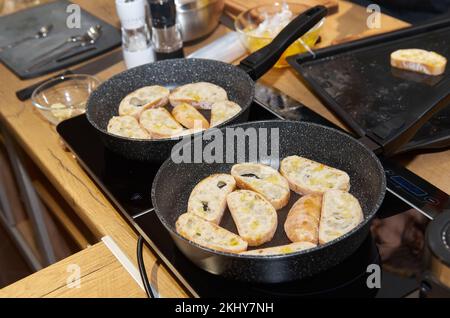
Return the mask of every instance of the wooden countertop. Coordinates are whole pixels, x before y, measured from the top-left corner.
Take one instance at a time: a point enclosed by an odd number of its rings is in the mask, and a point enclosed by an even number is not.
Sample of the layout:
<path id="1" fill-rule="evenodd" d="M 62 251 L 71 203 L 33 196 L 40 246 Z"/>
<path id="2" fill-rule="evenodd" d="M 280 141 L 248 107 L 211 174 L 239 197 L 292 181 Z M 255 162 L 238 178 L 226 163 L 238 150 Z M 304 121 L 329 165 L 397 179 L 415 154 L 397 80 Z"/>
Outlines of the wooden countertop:
<path id="1" fill-rule="evenodd" d="M 118 245 L 132 261 L 136 263 L 135 253 L 137 236 L 132 228 L 128 225 L 78 164 L 71 154 L 67 152 L 61 147 L 60 140 L 54 128 L 35 112 L 30 101 L 22 102 L 18 101 L 15 95 L 16 91 L 42 79 L 21 81 L 0 64 L 0 76 L 2 83 L 0 90 L 0 120 L 9 130 L 62 195 L 73 207 L 79 216 L 99 239 L 106 235 L 111 236 Z M 42 271 L 3 290 L 0 296 L 11 296 L 15 295 L 40 297 L 61 295 L 66 296 L 142 296 L 142 291 L 138 285 L 122 283 L 120 279 L 131 279 L 127 273 L 117 270 L 119 279 L 111 279 L 110 275 L 96 277 L 93 270 L 91 278 L 97 281 L 98 288 L 84 291 L 60 289 L 57 282 L 55 291 L 47 292 L 47 280 L 56 279 L 57 273 L 50 270 L 58 263 L 47 272 Z M 322 38 L 322 46 L 337 39 L 367 32 L 366 19 L 368 15 L 363 8 L 344 1 L 339 1 L 340 8 L 338 13 L 327 18 Z M 448 193 L 450 193 L 450 179 L 445 177 L 450 171 L 450 150 L 436 153 L 402 158 L 410 169 Z M 291 69 L 271 71 L 263 77 L 263 81 L 280 89 L 337 124 L 341 124 L 299 81 Z M 154 283 L 162 297 L 187 297 L 187 293 L 167 270 L 165 266 L 158 265 L 155 255 L 146 248 L 145 259 L 148 272 L 152 272 L 155 279 Z M 108 0 L 76 0 L 83 8 L 117 26 L 118 22 L 113 2 Z M 110 261 L 109 256 L 101 257 L 89 257 L 98 251 L 101 256 L 103 252 L 103 246 L 98 244 L 73 256 L 80 262 L 84 262 L 93 268 L 108 268 Z M 382 31 L 387 31 L 407 26 L 404 22 L 382 15 Z M 104 80 L 125 69 L 125 65 L 121 62 L 98 74 L 99 79 Z M 224 27 L 219 27 L 205 42 L 216 38 L 227 32 Z M 204 44 L 204 42 L 185 49 L 191 51 Z M 23 290 L 18 294 L 19 289 Z"/>

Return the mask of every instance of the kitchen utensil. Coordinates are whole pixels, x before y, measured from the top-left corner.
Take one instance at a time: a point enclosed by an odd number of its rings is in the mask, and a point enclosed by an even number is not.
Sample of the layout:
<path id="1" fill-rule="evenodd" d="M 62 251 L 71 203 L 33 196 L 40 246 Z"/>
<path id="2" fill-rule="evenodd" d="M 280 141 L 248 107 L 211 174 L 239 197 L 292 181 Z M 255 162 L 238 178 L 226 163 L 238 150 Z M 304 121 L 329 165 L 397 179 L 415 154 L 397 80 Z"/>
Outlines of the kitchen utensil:
<path id="1" fill-rule="evenodd" d="M 450 146 L 450 133 L 448 116 L 444 116 L 445 109 L 450 103 L 450 71 L 448 66 L 444 75 L 430 76 L 393 68 L 390 64 L 390 54 L 397 49 L 406 48 L 418 48 L 434 51 L 450 58 L 450 18 L 439 21 L 400 30 L 344 44 L 316 50 L 314 56 L 308 53 L 288 58 L 289 63 L 293 66 L 323 102 L 347 124 L 359 137 L 366 136 L 384 148 L 384 154 L 389 155 L 414 149 L 445 147 Z M 428 127 L 421 140 L 414 145 L 406 143 L 427 125 Z M 400 131 L 406 131 L 401 139 L 397 138 Z"/>
<path id="2" fill-rule="evenodd" d="M 33 65 L 29 66 L 27 70 L 29 72 L 33 71 L 34 69 L 39 68 L 65 55 L 70 52 L 79 47 L 84 47 L 90 45 L 94 45 L 102 35 L 102 28 L 99 24 L 95 26 L 91 26 L 84 34 L 70 37 L 64 42 L 38 57 L 36 59 Z M 58 52 L 62 48 L 69 44 L 75 44 L 63 50 Z M 57 53 L 49 54 L 56 51 Z"/>
<path id="3" fill-rule="evenodd" d="M 4 50 L 5 49 L 10 49 L 15 47 L 25 42 L 33 39 L 37 39 L 46 38 L 53 28 L 53 24 L 49 24 L 43 26 L 39 28 L 38 32 L 33 35 L 25 37 L 12 43 L 0 48 L 0 52 Z"/>
<path id="4" fill-rule="evenodd" d="M 78 74 L 70 74 L 49 80 L 38 87 L 33 93 L 31 98 L 33 104 L 36 108 L 47 120 L 53 124 L 57 124 L 62 121 L 85 112 L 86 102 L 89 96 L 101 82 L 98 79 L 90 75 Z"/>
<path id="5" fill-rule="evenodd" d="M 93 61 L 94 62 L 87 63 L 79 67 L 75 68 L 71 70 L 67 70 L 53 77 L 49 78 L 37 83 L 20 90 L 16 92 L 16 96 L 20 101 L 24 101 L 30 98 L 35 89 L 44 83 L 54 79 L 60 78 L 65 75 L 72 74 L 85 74 L 94 75 L 107 68 L 122 61 L 122 54 L 120 50 L 117 50 L 113 52 L 106 54 L 102 57 Z"/>
<path id="6" fill-rule="evenodd" d="M 107 133 L 107 126 L 110 119 L 118 114 L 118 106 L 121 100 L 132 91 L 147 85 L 162 85 L 172 88 L 184 84 L 201 81 L 211 82 L 222 87 L 227 91 L 229 99 L 239 104 L 243 108 L 241 112 L 220 126 L 245 121 L 248 116 L 249 107 L 253 99 L 254 93 L 254 81 L 268 71 L 275 63 L 287 47 L 300 36 L 306 32 L 326 15 L 326 8 L 318 6 L 310 9 L 295 19 L 267 46 L 251 55 L 241 62 L 239 67 L 217 61 L 201 59 L 178 59 L 161 61 L 128 70 L 113 77 L 104 83 L 90 96 L 87 107 L 87 117 L 89 121 L 98 131 L 108 148 L 130 159 L 145 161 L 162 162 L 169 156 L 172 148 L 181 138 L 151 140 L 141 140 L 126 138 Z"/>
<path id="7" fill-rule="evenodd" d="M 224 0 L 175 0 L 177 15 L 177 20 L 180 25 L 183 41 L 192 41 L 203 37 L 211 33 L 217 26 L 224 7 Z"/>
<path id="8" fill-rule="evenodd" d="M 250 53 L 252 53 L 267 45 L 272 41 L 275 36 L 270 33 L 275 31 L 276 26 L 272 25 L 274 23 L 267 23 L 267 19 L 278 20 L 280 24 L 286 21 L 280 21 L 280 16 L 285 14 L 284 10 L 288 8 L 294 17 L 300 14 L 312 6 L 287 2 L 276 2 L 269 5 L 260 5 L 243 12 L 236 17 L 234 26 L 236 31 L 239 33 L 241 42 L 243 43 Z M 283 54 L 274 67 L 285 67 L 289 66 L 285 57 L 309 51 L 314 46 L 318 39 L 319 35 L 324 23 L 324 18 L 300 38 L 292 44 Z M 264 31 L 258 29 L 262 24 L 267 25 L 267 29 Z M 278 16 L 278 19 L 273 17 Z"/>
<path id="9" fill-rule="evenodd" d="M 307 277 L 330 268 L 354 253 L 368 235 L 370 224 L 384 198 L 386 183 L 384 171 L 376 155 L 361 143 L 347 134 L 324 126 L 303 122 L 270 120 L 272 121 L 253 122 L 236 125 L 229 128 L 240 128 L 244 130 L 222 128 L 222 138 L 204 138 L 198 137 L 183 146 L 183 151 L 200 153 L 208 146 L 213 145 L 222 152 L 217 162 L 200 163 L 174 162 L 171 157 L 161 166 L 154 180 L 152 188 L 152 203 L 159 219 L 170 233 L 174 241 L 183 254 L 199 267 L 213 274 L 225 276 L 226 278 L 257 283 L 277 283 L 300 279 Z M 176 232 L 175 223 L 178 217 L 186 211 L 188 199 L 194 186 L 204 178 L 215 173 L 229 173 L 236 159 L 230 160 L 229 153 L 237 154 L 238 148 L 246 154 L 252 151 L 266 151 L 259 154 L 258 162 L 269 164 L 277 170 L 282 159 L 291 155 L 299 155 L 345 171 L 349 174 L 351 185 L 350 191 L 360 202 L 364 215 L 364 220 L 356 228 L 333 241 L 309 250 L 282 255 L 270 256 L 254 256 L 225 253 L 203 247 L 185 239 Z M 261 247 L 277 246 L 290 243 L 284 232 L 284 222 L 290 208 L 299 197 L 291 192 L 291 198 L 287 207 L 277 211 L 278 221 L 277 231 L 273 239 Z M 219 225 L 236 233 L 235 225 L 228 210 Z M 239 143 L 229 142 L 230 138 L 229 134 L 244 138 L 249 135 L 256 134 L 258 138 Z M 278 145 L 278 153 L 277 157 L 263 155 L 274 146 Z M 262 150 L 256 146 L 267 135 L 266 149 Z M 279 137 L 274 139 L 271 134 L 273 129 L 278 130 Z"/>

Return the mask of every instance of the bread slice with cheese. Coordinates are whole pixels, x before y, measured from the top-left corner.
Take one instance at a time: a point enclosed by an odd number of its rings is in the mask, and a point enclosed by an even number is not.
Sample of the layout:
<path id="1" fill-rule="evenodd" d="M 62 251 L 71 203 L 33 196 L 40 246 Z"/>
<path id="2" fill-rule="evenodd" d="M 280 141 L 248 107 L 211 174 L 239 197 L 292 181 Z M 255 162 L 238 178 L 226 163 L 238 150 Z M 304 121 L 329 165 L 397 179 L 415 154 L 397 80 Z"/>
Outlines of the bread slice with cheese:
<path id="1" fill-rule="evenodd" d="M 277 211 L 287 205 L 290 197 L 290 191 L 288 182 L 278 171 L 266 165 L 253 163 L 243 163 L 234 165 L 231 170 L 231 174 L 235 179 L 238 187 L 242 189 L 252 190 L 260 194 L 271 203 Z"/>
<path id="2" fill-rule="evenodd" d="M 172 110 L 172 114 L 175 119 L 185 127 L 191 129 L 198 128 L 209 129 L 209 124 L 205 117 L 194 107 L 186 103 L 181 103 Z"/>
<path id="3" fill-rule="evenodd" d="M 227 196 L 227 201 L 229 209 L 240 236 L 247 241 L 249 246 L 257 246 L 270 241 L 273 237 L 277 227 L 277 215 L 276 211 L 270 203 L 262 196 L 255 192 L 247 190 L 238 190 L 231 193 Z"/>
<path id="4" fill-rule="evenodd" d="M 284 225 L 285 233 L 292 242 L 308 242 L 317 245 L 319 240 L 319 226 L 322 204 L 322 195 L 318 194 L 310 194 L 302 197 L 294 203 L 289 212 Z"/>
<path id="5" fill-rule="evenodd" d="M 183 128 L 172 116 L 165 108 L 151 108 L 146 110 L 141 114 L 140 119 L 140 123 L 143 128 L 147 130 L 151 137 L 156 139 L 165 138 L 169 138 L 182 132 Z"/>
<path id="6" fill-rule="evenodd" d="M 224 122 L 238 114 L 242 109 L 239 105 L 231 101 L 221 101 L 213 104 L 211 108 L 211 115 L 210 126 L 213 127 L 218 125 Z"/>
<path id="7" fill-rule="evenodd" d="M 109 120 L 107 128 L 108 133 L 123 137 L 129 138 L 140 139 L 150 139 L 150 135 L 141 127 L 135 117 L 129 116 L 114 116 Z"/>
<path id="8" fill-rule="evenodd" d="M 429 75 L 440 75 L 444 73 L 446 68 L 447 60 L 444 56 L 432 51 L 428 51 L 420 49 L 403 49 L 392 52 L 390 58 L 391 66 L 402 69 L 421 73 Z"/>
<path id="9" fill-rule="evenodd" d="M 350 180 L 349 175 L 345 172 L 325 165 L 299 156 L 289 156 L 282 160 L 280 167 L 281 174 L 288 180 L 290 188 L 295 192 L 301 194 L 322 194 L 326 191 L 334 189 L 349 191 L 350 187 Z"/>
<path id="10" fill-rule="evenodd" d="M 227 93 L 223 88 L 217 85 L 211 83 L 205 82 L 198 82 L 194 83 L 188 84 L 178 87 L 171 92 L 169 98 L 171 105 L 175 107 L 182 103 L 187 103 L 191 105 L 196 108 L 203 109 L 211 109 L 212 105 L 216 102 L 228 100 Z"/>
<path id="11" fill-rule="evenodd" d="M 236 184 L 235 180 L 230 174 L 214 174 L 199 182 L 192 191 L 189 198 L 187 212 L 192 213 L 208 221 L 219 224 L 226 209 L 227 195 L 235 190 Z"/>
<path id="12" fill-rule="evenodd" d="M 234 253 L 239 253 L 245 251 L 247 248 L 247 242 L 235 234 L 213 223 L 207 221 L 191 213 L 185 213 L 180 216 L 176 222 L 176 231 L 183 237 L 204 247 L 223 252 Z"/>
<path id="13" fill-rule="evenodd" d="M 167 88 L 157 85 L 149 86 L 143 87 L 127 95 L 121 102 L 119 106 L 119 115 L 123 116 L 128 115 L 133 116 L 139 118 L 140 114 L 145 110 L 152 107 L 161 107 L 165 106 L 168 102 L 170 92 Z"/>
<path id="14" fill-rule="evenodd" d="M 299 242 L 297 243 L 293 243 L 281 246 L 272 247 L 260 249 L 256 249 L 243 252 L 239 254 L 246 255 L 258 255 L 263 256 L 288 254 L 313 248 L 317 246 L 318 245 L 308 242 Z"/>
<path id="15" fill-rule="evenodd" d="M 362 210 L 358 200 L 351 194 L 347 192 L 338 190 L 331 190 L 324 193 L 322 203 L 321 217 L 319 227 L 319 243 L 324 244 L 337 238 L 352 230 L 362 222 L 364 218 Z"/>

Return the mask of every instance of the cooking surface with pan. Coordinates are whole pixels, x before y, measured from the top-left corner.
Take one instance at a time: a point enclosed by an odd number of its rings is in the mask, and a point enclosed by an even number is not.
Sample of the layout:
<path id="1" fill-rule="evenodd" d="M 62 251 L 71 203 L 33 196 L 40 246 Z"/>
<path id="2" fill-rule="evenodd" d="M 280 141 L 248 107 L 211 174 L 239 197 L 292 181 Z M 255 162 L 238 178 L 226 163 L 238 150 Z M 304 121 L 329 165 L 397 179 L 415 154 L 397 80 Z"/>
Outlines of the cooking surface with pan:
<path id="1" fill-rule="evenodd" d="M 242 284 L 207 273 L 193 264 L 176 248 L 167 231 L 162 225 L 154 213 L 148 212 L 151 207 L 150 192 L 148 185 L 158 170 L 158 166 L 148 165 L 127 160 L 112 153 L 104 147 L 93 127 L 88 124 L 87 118 L 83 115 L 69 120 L 58 126 L 58 131 L 77 156 L 79 161 L 106 194 L 116 205 L 124 217 L 138 230 L 145 235 L 146 239 L 164 260 L 169 262 L 177 275 L 181 275 L 189 288 L 197 296 L 223 296 L 246 293 L 244 295 L 327 295 L 329 291 L 332 295 L 369 296 L 376 294 L 381 297 L 402 297 L 417 288 L 417 282 L 410 267 L 421 259 L 420 253 L 407 253 L 411 244 L 403 241 L 405 229 L 401 230 L 403 222 L 396 216 L 383 219 L 383 226 L 378 225 L 374 238 L 382 252 L 382 264 L 389 264 L 388 268 L 383 267 L 383 278 L 380 290 L 369 290 L 365 284 L 367 277 L 367 264 L 373 264 L 378 254 L 368 247 L 369 243 L 365 242 L 357 252 L 340 266 L 306 281 L 287 284 L 265 285 Z M 296 120 L 311 121 L 323 124 L 327 121 L 300 105 L 296 110 Z M 251 108 L 250 120 L 274 119 L 274 115 L 254 104 Z M 387 192 L 386 202 L 390 202 L 381 213 L 390 213 L 395 212 L 398 199 Z M 400 228 L 400 230 L 382 230 L 390 228 Z M 401 242 L 398 246 L 390 241 Z M 357 273 L 363 273 L 359 279 Z M 359 281 L 356 285 L 351 282 Z"/>

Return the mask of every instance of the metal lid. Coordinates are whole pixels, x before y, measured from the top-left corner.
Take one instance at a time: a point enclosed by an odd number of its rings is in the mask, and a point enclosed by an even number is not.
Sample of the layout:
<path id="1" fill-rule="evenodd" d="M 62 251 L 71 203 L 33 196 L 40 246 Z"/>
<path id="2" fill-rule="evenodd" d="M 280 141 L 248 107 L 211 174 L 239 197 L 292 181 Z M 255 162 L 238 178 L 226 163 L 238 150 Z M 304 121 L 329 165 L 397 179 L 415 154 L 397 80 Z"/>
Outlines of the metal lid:
<path id="1" fill-rule="evenodd" d="M 446 212 L 437 216 L 429 225 L 427 229 L 426 236 L 427 243 L 430 250 L 432 254 L 444 264 L 450 267 L 450 212 Z"/>

